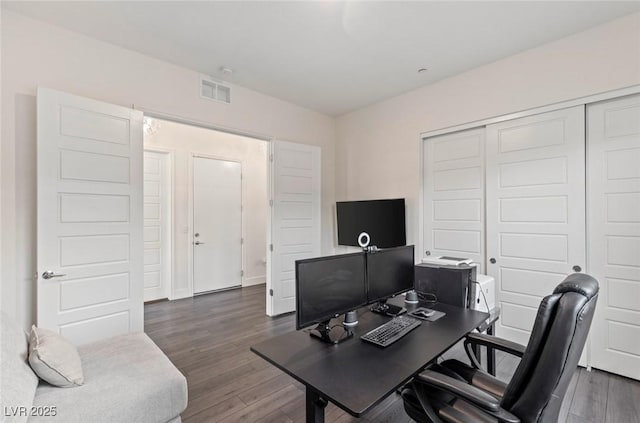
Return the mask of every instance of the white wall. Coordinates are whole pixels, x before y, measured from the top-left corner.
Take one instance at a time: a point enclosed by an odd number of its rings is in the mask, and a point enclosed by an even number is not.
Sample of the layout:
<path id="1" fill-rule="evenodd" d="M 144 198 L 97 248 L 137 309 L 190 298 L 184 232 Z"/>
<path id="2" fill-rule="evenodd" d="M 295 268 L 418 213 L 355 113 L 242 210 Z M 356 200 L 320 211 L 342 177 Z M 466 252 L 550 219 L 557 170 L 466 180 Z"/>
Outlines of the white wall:
<path id="1" fill-rule="evenodd" d="M 1 184 L 2 256 L 2 307 L 26 327 L 34 320 L 36 253 L 35 193 L 36 89 L 38 85 L 120 105 L 140 107 L 199 121 L 218 127 L 234 128 L 242 132 L 257 133 L 290 141 L 321 146 L 322 152 L 323 254 L 333 252 L 332 207 L 334 200 L 334 157 L 335 123 L 333 118 L 306 109 L 241 87 L 234 87 L 232 105 L 227 105 L 199 98 L 199 74 L 183 68 L 4 10 L 2 14 L 2 179 Z"/>
<path id="2" fill-rule="evenodd" d="M 3 248 L 1 240 L 3 239 L 3 226 L 4 225 L 0 224 L 0 309 L 2 309 L 3 299 L 5 290 L 3 284 L 1 283 L 2 279 L 1 274 L 2 276 L 3 262 Z M 3 12 L 0 4 L 0 100 L 1 100 L 2 96 L 2 43 L 2 16 Z M 2 171 L 2 150 L 0 147 L 0 181 L 5 177 L 4 173 Z M 2 100 L 0 103 L 0 136 L 3 134 L 2 129 Z M 1 216 L 2 204 L 2 184 L 0 183 L 0 214 Z M 1 217 L 0 222 L 1 223 Z"/>
<path id="3" fill-rule="evenodd" d="M 268 143 L 264 141 L 163 120 L 153 119 L 159 125 L 157 131 L 144 136 L 145 148 L 159 147 L 172 150 L 174 158 L 174 194 L 173 203 L 174 225 L 174 279 L 172 288 L 178 297 L 191 295 L 193 289 L 188 283 L 189 258 L 188 254 L 192 240 L 189 234 L 190 170 L 192 153 L 241 162 L 242 166 L 242 188 L 244 247 L 244 271 L 243 286 L 265 283 L 265 267 L 267 218 L 267 157 Z"/>
<path id="4" fill-rule="evenodd" d="M 635 14 L 574 35 L 438 82 L 342 116 L 337 119 L 336 168 L 336 201 L 379 198 L 402 197 L 407 198 L 407 242 L 417 244 L 419 240 L 419 205 L 420 133 L 456 125 L 629 86 L 640 84 L 640 14 Z"/>

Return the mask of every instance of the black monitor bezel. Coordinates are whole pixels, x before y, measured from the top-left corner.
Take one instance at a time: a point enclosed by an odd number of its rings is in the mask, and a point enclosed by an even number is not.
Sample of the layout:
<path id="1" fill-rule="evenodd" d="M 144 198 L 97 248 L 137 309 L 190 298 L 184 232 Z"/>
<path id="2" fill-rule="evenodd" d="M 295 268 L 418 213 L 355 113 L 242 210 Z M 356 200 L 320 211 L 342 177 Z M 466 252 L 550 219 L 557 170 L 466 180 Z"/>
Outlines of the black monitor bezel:
<path id="1" fill-rule="evenodd" d="M 383 199 L 360 200 L 348 201 L 337 201 L 335 214 L 336 222 L 336 227 L 337 245 L 343 246 L 360 247 L 357 238 L 348 241 L 345 234 L 340 230 L 341 226 L 340 211 L 341 207 L 352 207 L 356 204 L 362 205 L 366 205 L 370 207 L 379 207 L 383 204 L 395 204 L 402 205 L 403 213 L 400 215 L 402 220 L 401 224 L 402 228 L 402 232 L 397 232 L 401 235 L 398 239 L 398 245 L 387 246 L 381 244 L 374 239 L 372 241 L 372 245 L 376 245 L 381 248 L 393 248 L 406 245 L 407 239 L 406 198 L 387 198 Z M 364 232 L 372 232 L 371 229 L 363 229 Z M 369 236 L 374 235 L 370 233 Z"/>
<path id="2" fill-rule="evenodd" d="M 391 248 L 379 249 L 372 253 L 367 253 L 366 258 L 366 266 L 365 273 L 366 277 L 367 295 L 367 305 L 374 304 L 394 297 L 405 292 L 409 291 L 415 287 L 415 274 L 414 276 L 413 285 L 412 287 L 400 290 L 392 294 L 374 299 L 369 298 L 370 289 L 369 272 L 368 262 L 369 258 L 378 254 L 384 254 L 385 251 L 401 249 L 407 249 L 411 248 L 412 252 L 413 260 L 413 268 L 415 268 L 415 245 L 404 245 L 406 246 L 389 247 Z"/>
<path id="3" fill-rule="evenodd" d="M 366 265 L 366 256 L 365 252 L 354 252 L 356 253 L 351 253 L 328 256 L 305 259 L 295 261 L 295 279 L 296 301 L 296 330 L 300 330 L 312 326 L 312 325 L 322 323 L 335 317 L 340 315 L 367 305 L 368 293 L 367 268 Z M 301 307 L 301 304 L 299 292 L 299 265 L 328 260 L 334 260 L 358 255 L 362 256 L 364 281 L 364 291 L 363 302 L 360 304 L 351 308 L 341 310 L 326 316 L 325 320 L 318 319 L 306 322 L 301 326 L 299 319 Z"/>

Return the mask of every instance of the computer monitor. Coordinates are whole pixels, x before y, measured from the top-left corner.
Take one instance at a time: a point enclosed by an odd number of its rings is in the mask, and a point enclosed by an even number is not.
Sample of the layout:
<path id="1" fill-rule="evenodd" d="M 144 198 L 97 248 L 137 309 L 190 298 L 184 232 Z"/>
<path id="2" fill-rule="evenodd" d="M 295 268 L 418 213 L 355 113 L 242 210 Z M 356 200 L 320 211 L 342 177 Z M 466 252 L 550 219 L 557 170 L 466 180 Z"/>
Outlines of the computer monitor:
<path id="1" fill-rule="evenodd" d="M 372 307 L 372 311 L 392 315 L 396 315 L 404 311 L 403 307 L 398 307 L 386 304 L 386 300 L 391 297 L 414 288 L 414 245 L 397 247 L 379 250 L 375 252 L 368 253 L 366 258 L 367 270 L 367 285 L 368 287 L 367 298 L 369 304 L 377 303 Z"/>
<path id="2" fill-rule="evenodd" d="M 296 327 L 298 330 L 318 323 L 317 331 L 321 332 L 326 329 L 331 318 L 356 309 L 367 304 L 365 254 L 361 253 L 346 254 L 295 261 L 296 278 Z M 316 336 L 326 341 L 326 332 L 319 335 L 312 331 L 312 335 Z"/>
<path id="3" fill-rule="evenodd" d="M 392 199 L 337 202 L 336 207 L 337 228 L 338 244 L 356 247 L 360 246 L 359 239 L 360 234 L 365 232 L 369 235 L 370 245 L 382 248 L 402 246 L 406 245 L 405 200 L 401 199 Z"/>

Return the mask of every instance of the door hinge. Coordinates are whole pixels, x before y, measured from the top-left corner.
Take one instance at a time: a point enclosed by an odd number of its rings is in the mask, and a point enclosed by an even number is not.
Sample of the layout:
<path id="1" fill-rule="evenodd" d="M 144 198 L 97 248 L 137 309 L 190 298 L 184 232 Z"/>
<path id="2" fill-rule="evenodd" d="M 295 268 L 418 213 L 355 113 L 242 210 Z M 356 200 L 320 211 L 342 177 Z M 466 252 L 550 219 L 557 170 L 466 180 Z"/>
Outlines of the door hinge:
<path id="1" fill-rule="evenodd" d="M 240 272 L 240 276 L 244 276 L 244 270 L 241 270 Z"/>
<path id="2" fill-rule="evenodd" d="M 269 158 L 270 162 L 273 162 L 273 154 L 270 154 Z"/>
<path id="3" fill-rule="evenodd" d="M 269 295 L 273 297 L 273 289 L 270 289 L 269 291 Z"/>
<path id="4" fill-rule="evenodd" d="M 269 203 L 270 207 L 274 206 L 273 205 L 273 200 L 271 199 L 270 198 Z"/>
<path id="5" fill-rule="evenodd" d="M 270 244 L 269 248 L 272 253 L 274 249 L 273 244 Z"/>

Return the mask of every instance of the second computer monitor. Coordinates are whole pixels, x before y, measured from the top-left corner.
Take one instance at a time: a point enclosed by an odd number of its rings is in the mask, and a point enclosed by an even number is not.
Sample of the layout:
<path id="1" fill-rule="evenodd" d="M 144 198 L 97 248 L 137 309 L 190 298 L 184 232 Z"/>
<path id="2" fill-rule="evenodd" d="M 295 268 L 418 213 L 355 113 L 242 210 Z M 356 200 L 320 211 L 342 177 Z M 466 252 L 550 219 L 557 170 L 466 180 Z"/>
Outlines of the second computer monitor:
<path id="1" fill-rule="evenodd" d="M 412 289 L 414 285 L 414 246 L 411 245 L 380 250 L 374 253 L 367 254 L 368 303 L 372 303 L 385 300 L 393 296 Z"/>

